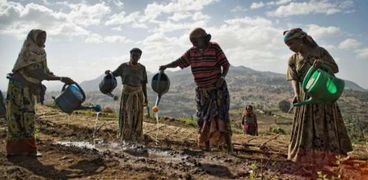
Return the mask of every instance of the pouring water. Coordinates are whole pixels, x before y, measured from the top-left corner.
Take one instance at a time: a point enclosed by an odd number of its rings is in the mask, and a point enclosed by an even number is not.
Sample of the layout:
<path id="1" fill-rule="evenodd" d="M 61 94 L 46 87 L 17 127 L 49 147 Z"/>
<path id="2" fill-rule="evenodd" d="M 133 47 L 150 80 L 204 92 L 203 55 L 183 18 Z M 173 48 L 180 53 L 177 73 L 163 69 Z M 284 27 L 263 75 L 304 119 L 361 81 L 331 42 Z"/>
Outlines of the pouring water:
<path id="1" fill-rule="evenodd" d="M 96 112 L 96 118 L 95 122 L 94 127 L 92 138 L 94 139 L 92 139 L 93 141 L 93 145 L 96 145 L 96 142 L 100 141 L 100 139 L 95 139 L 97 128 L 98 121 L 100 113 L 101 112 Z"/>
<path id="2" fill-rule="evenodd" d="M 156 122 L 156 134 L 155 139 L 156 143 L 155 141 L 156 145 L 158 145 L 158 135 L 159 125 L 158 127 L 159 123 L 159 115 L 158 114 L 160 113 L 156 112 L 155 114 Z"/>
<path id="3" fill-rule="evenodd" d="M 158 106 L 160 102 L 162 95 L 168 92 L 170 86 L 170 82 L 168 76 L 162 71 L 159 72 L 152 77 L 151 86 L 153 90 L 153 91 L 157 93 L 157 97 L 155 105 L 152 109 L 152 110 L 155 114 L 156 122 L 156 144 L 158 144 L 158 139 L 157 139 L 159 127 L 159 119 L 158 114 L 159 110 Z"/>

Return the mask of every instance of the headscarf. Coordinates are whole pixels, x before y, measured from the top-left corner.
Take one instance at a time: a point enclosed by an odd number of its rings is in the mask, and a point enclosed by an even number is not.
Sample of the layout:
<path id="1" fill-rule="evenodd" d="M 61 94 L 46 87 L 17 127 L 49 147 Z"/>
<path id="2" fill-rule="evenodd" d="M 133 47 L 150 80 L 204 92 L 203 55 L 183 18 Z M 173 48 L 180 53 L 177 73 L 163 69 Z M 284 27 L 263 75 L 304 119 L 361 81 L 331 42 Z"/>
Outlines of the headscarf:
<path id="1" fill-rule="evenodd" d="M 142 50 L 138 48 L 134 48 L 130 50 L 130 53 L 137 52 L 141 54 L 142 54 Z"/>
<path id="2" fill-rule="evenodd" d="M 247 105 L 243 113 L 245 117 L 252 117 L 254 114 L 253 110 L 253 106 L 251 105 Z M 248 109 L 252 109 L 251 113 L 250 111 L 249 113 Z"/>
<path id="3" fill-rule="evenodd" d="M 38 29 L 32 29 L 28 34 L 26 39 L 23 44 L 22 48 L 19 54 L 16 62 L 12 71 L 15 72 L 19 71 L 19 70 L 32 64 L 40 63 L 44 65 L 46 69 L 47 68 L 46 61 L 46 53 L 43 47 L 38 46 L 36 42 L 37 37 L 42 33 L 46 33 L 45 31 Z"/>
<path id="4" fill-rule="evenodd" d="M 206 31 L 202 28 L 196 28 L 190 33 L 190 37 L 189 37 L 191 42 L 193 42 L 194 39 L 202 37 L 205 37 L 207 41 L 210 41 L 211 37 L 211 35 L 206 33 Z"/>
<path id="5" fill-rule="evenodd" d="M 291 40 L 294 39 L 305 39 L 309 44 L 310 45 L 314 47 L 319 45 L 314 41 L 312 37 L 305 32 L 300 28 L 293 28 L 295 29 L 288 30 L 283 32 L 284 36 L 284 42 L 286 43 Z"/>

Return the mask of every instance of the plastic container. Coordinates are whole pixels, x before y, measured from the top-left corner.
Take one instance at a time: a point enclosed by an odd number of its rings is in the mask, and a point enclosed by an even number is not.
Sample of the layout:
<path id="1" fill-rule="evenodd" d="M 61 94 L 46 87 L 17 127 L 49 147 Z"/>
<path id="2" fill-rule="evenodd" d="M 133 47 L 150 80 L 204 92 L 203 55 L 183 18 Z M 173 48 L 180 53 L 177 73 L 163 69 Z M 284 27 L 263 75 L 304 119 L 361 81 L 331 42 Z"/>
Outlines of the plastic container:
<path id="1" fill-rule="evenodd" d="M 328 67 L 321 67 L 328 70 L 326 71 L 320 68 L 315 70 L 312 66 L 308 71 L 302 83 L 302 87 L 306 94 L 310 96 L 310 98 L 304 101 L 294 104 L 294 106 L 300 106 L 310 104 L 319 104 L 334 103 L 341 95 L 344 89 L 345 84 L 343 80 L 336 77 L 333 75 L 331 70 L 330 72 Z"/>
<path id="2" fill-rule="evenodd" d="M 57 105 L 63 112 L 71 114 L 74 110 L 83 108 L 81 106 L 81 105 L 85 100 L 86 97 L 84 92 L 81 87 L 77 84 L 65 85 L 67 84 L 65 84 L 62 89 L 62 93 L 55 99 L 56 106 Z"/>
<path id="3" fill-rule="evenodd" d="M 168 92 L 168 91 L 170 87 L 170 81 L 167 75 L 162 71 L 158 72 L 160 73 L 157 73 L 152 77 L 151 86 L 154 92 L 156 92 L 158 96 L 156 100 L 155 106 L 158 106 L 159 103 L 162 95 Z"/>

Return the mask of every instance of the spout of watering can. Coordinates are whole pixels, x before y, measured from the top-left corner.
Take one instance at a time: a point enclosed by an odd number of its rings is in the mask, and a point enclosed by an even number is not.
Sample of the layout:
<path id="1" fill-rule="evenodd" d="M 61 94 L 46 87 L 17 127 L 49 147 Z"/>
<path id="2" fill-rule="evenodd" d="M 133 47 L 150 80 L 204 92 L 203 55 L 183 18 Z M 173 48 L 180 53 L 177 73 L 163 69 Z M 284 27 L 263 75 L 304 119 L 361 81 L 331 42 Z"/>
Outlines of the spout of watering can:
<path id="1" fill-rule="evenodd" d="M 82 106 L 77 109 L 81 110 L 85 110 L 89 109 L 93 110 L 97 112 L 101 112 L 102 109 L 100 105 L 96 104 L 98 105 L 84 106 Z"/>
<path id="2" fill-rule="evenodd" d="M 160 102 L 161 99 L 161 95 L 158 95 L 156 99 L 155 106 L 158 106 Z"/>
<path id="3" fill-rule="evenodd" d="M 311 96 L 310 98 L 304 101 L 292 104 L 295 106 L 299 106 L 306 105 L 314 103 L 314 100 Z"/>
<path id="4" fill-rule="evenodd" d="M 113 98 L 115 100 L 113 101 L 117 101 L 119 98 L 119 97 L 112 94 L 113 93 L 107 93 L 109 94 L 105 94 Z"/>

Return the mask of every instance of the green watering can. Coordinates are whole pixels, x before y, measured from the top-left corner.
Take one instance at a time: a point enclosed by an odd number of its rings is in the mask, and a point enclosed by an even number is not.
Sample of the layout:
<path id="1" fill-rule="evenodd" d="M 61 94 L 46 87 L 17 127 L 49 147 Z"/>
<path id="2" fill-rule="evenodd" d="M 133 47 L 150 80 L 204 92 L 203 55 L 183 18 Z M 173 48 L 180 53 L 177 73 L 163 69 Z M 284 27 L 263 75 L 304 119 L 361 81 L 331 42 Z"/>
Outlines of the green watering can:
<path id="1" fill-rule="evenodd" d="M 332 72 L 328 67 L 323 66 L 322 68 L 316 69 L 312 66 L 308 71 L 302 83 L 302 87 L 306 94 L 310 96 L 310 98 L 302 102 L 294 103 L 294 106 L 300 106 L 310 104 L 321 104 L 332 103 L 336 101 L 341 95 L 344 89 L 345 84 L 343 80 L 335 77 Z M 328 70 L 326 71 L 322 69 Z"/>

